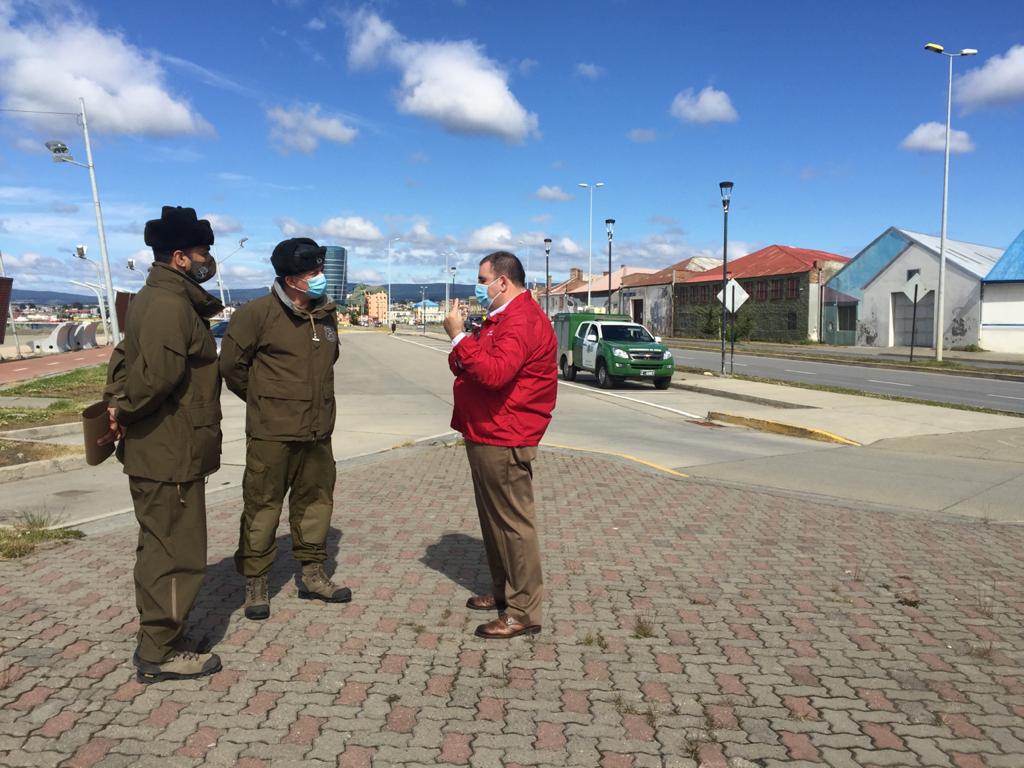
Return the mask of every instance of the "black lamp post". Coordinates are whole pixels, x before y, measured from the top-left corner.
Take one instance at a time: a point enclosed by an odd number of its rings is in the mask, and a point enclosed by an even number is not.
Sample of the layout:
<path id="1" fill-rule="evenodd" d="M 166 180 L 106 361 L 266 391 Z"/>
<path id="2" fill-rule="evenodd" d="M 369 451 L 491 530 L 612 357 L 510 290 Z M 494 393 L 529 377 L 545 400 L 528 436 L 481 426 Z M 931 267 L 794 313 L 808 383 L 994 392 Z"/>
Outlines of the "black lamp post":
<path id="1" fill-rule="evenodd" d="M 608 242 L 608 292 L 607 313 L 611 315 L 612 299 L 612 244 L 615 219 L 609 218 L 605 220 Z"/>
<path id="2" fill-rule="evenodd" d="M 545 258 L 545 313 L 550 317 L 549 295 L 550 293 L 550 272 L 549 263 L 552 240 L 551 238 L 544 238 Z"/>
<path id="3" fill-rule="evenodd" d="M 721 326 L 721 372 L 724 376 L 725 371 L 726 343 L 727 283 L 728 283 L 727 262 L 728 220 L 729 207 L 734 183 L 730 181 L 722 181 L 719 186 L 722 200 L 724 217 L 723 230 L 723 257 L 722 280 L 722 303 Z"/>

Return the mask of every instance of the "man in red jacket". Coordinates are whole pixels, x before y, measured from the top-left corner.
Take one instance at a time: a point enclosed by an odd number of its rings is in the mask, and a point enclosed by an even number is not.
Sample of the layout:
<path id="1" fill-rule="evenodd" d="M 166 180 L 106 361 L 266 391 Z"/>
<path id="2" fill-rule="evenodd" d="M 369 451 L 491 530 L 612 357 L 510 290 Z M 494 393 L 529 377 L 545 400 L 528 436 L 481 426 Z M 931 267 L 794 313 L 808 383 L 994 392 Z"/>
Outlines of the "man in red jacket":
<path id="1" fill-rule="evenodd" d="M 481 328 L 472 334 L 462 333 L 463 321 L 458 298 L 443 323 L 453 345 L 448 362 L 455 377 L 452 427 L 464 435 L 485 550 L 493 584 L 491 593 L 469 598 L 466 606 L 473 610 L 500 611 L 497 619 L 476 627 L 476 636 L 488 639 L 505 639 L 541 631 L 543 584 L 532 487 L 532 464 L 556 403 L 557 381 L 557 343 L 550 321 L 525 287 L 525 274 L 520 260 L 509 252 L 494 252 L 480 262 L 476 295 L 488 315 Z"/>

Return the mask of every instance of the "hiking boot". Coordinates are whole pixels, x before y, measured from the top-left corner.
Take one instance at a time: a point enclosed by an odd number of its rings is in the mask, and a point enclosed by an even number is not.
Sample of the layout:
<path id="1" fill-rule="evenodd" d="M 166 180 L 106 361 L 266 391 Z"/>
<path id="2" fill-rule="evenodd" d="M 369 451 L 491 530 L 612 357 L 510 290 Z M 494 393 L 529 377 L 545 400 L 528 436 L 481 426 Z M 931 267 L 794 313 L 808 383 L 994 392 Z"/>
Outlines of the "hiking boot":
<path id="1" fill-rule="evenodd" d="M 133 661 L 137 671 L 137 681 L 143 684 L 149 684 L 169 680 L 178 680 L 198 678 L 211 675 L 221 670 L 222 666 L 220 658 L 217 654 L 209 653 L 198 653 L 182 650 L 175 650 L 170 658 L 161 663 L 153 663 L 142 660 L 136 651 Z"/>
<path id="2" fill-rule="evenodd" d="M 246 583 L 246 600 L 244 606 L 244 614 L 247 619 L 254 620 L 267 620 L 270 615 L 270 606 L 268 590 L 268 579 L 266 575 L 252 577 L 248 577 Z"/>
<path id="3" fill-rule="evenodd" d="M 352 594 L 349 588 L 336 586 L 326 574 L 321 563 L 305 563 L 302 568 L 301 587 L 298 594 L 301 599 L 317 599 L 329 602 L 350 602 Z"/>

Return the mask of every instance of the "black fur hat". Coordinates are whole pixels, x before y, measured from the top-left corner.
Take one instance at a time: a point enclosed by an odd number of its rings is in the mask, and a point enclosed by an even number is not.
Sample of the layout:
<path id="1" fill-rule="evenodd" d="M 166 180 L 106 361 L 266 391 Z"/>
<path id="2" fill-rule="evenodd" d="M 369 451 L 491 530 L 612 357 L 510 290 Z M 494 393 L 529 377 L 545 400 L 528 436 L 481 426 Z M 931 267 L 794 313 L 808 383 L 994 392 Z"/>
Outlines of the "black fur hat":
<path id="1" fill-rule="evenodd" d="M 324 264 L 326 250 L 318 245 L 315 241 L 309 238 L 290 238 L 279 243 L 273 250 L 271 261 L 277 275 L 281 277 L 300 274 L 311 271 Z"/>
<path id="2" fill-rule="evenodd" d="M 145 244 L 156 251 L 165 252 L 212 245 L 214 241 L 213 230 L 208 220 L 199 220 L 193 208 L 163 206 L 160 218 L 148 221 L 145 226 L 144 236 Z"/>

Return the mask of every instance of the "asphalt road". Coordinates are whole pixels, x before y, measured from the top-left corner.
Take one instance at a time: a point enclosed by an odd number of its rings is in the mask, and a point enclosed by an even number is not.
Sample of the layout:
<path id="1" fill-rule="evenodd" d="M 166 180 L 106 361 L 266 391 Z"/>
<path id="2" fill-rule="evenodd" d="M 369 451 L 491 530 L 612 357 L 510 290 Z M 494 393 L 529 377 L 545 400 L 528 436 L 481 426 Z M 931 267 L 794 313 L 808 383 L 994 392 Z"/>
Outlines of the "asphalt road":
<path id="1" fill-rule="evenodd" d="M 800 360 L 781 359 L 748 355 L 736 355 L 734 372 L 740 374 L 803 383 L 841 387 L 878 394 L 899 396 L 937 402 L 966 405 L 1024 413 L 1024 382 L 999 380 L 990 378 L 922 372 Z M 719 351 L 702 351 L 672 348 L 677 364 L 714 371 L 720 371 L 721 356 Z"/>

